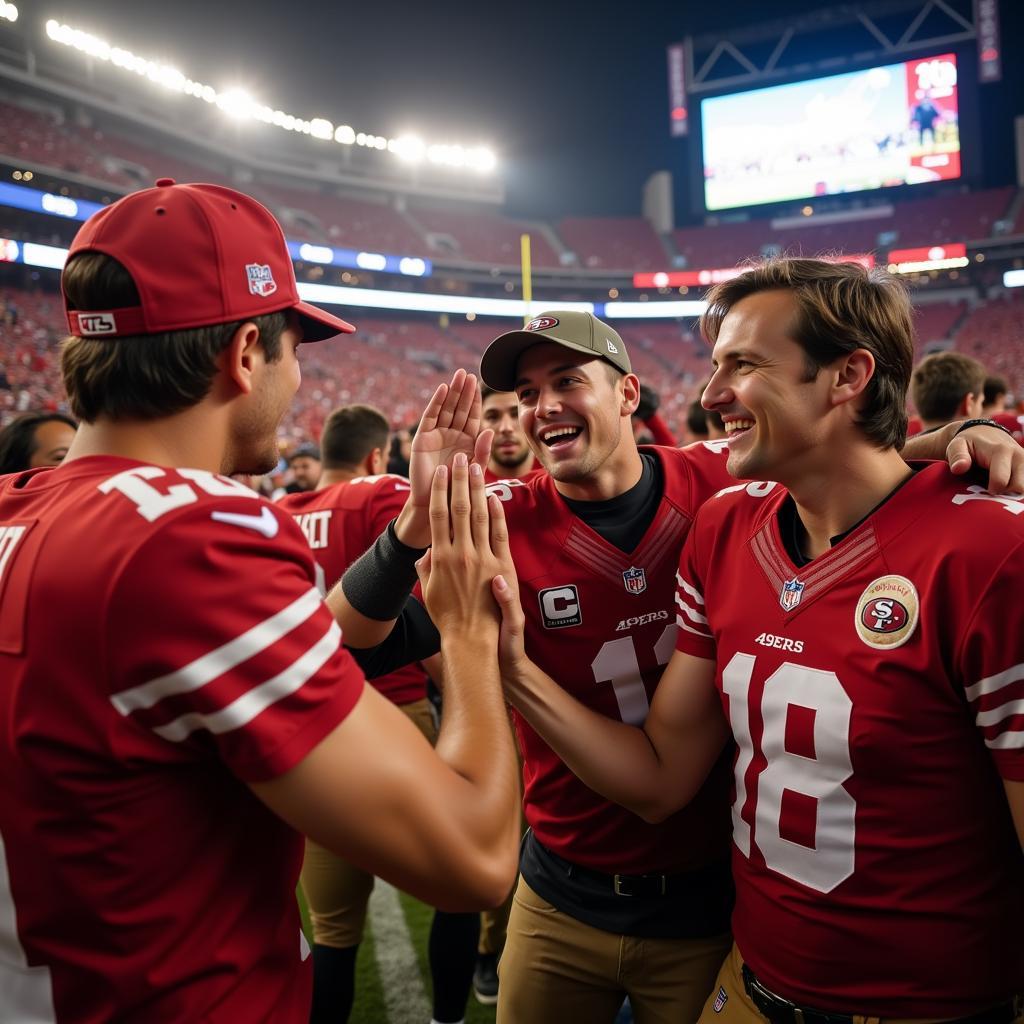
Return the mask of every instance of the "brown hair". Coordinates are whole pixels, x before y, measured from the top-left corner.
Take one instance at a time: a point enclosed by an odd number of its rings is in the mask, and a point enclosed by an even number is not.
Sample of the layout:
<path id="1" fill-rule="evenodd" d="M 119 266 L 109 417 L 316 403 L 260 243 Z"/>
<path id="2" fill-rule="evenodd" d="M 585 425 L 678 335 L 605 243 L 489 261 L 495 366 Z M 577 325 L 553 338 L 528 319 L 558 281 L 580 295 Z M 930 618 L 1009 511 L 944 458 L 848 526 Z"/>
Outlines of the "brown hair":
<path id="1" fill-rule="evenodd" d="M 793 292 L 800 311 L 790 333 L 805 352 L 808 380 L 813 380 L 821 369 L 843 355 L 865 348 L 875 359 L 875 371 L 866 388 L 859 423 L 867 437 L 881 449 L 902 448 L 907 432 L 906 396 L 913 362 L 912 308 L 904 284 L 882 269 L 868 270 L 857 264 L 805 258 L 774 258 L 712 288 L 706 295 L 708 306 L 700 322 L 703 333 L 713 345 L 727 313 L 741 300 L 759 292 L 784 289 Z"/>
<path id="2" fill-rule="evenodd" d="M 97 418 L 151 420 L 175 414 L 198 403 L 209 393 L 216 371 L 216 360 L 243 322 L 253 322 L 260 330 L 260 342 L 268 361 L 275 362 L 282 356 L 281 336 L 288 323 L 283 313 L 274 313 L 241 321 L 140 336 L 105 338 L 68 337 L 61 350 L 61 369 L 71 408 L 78 418 L 92 424 Z M 140 305 L 140 298 L 130 274 L 121 263 L 101 253 L 87 252 L 72 257 L 63 273 L 62 282 L 69 310 L 107 310 Z"/>
<path id="3" fill-rule="evenodd" d="M 350 468 L 359 465 L 375 448 L 386 449 L 389 431 L 389 422 L 381 411 L 370 405 L 354 404 L 335 409 L 328 417 L 321 436 L 321 447 L 324 469 Z"/>
<path id="4" fill-rule="evenodd" d="M 978 396 L 983 394 L 986 374 L 985 367 L 978 361 L 971 357 L 955 351 L 948 351 L 927 356 L 915 368 L 912 376 L 911 391 L 914 403 L 921 418 L 928 423 L 944 423 L 953 419 L 962 400 L 969 394 Z"/>

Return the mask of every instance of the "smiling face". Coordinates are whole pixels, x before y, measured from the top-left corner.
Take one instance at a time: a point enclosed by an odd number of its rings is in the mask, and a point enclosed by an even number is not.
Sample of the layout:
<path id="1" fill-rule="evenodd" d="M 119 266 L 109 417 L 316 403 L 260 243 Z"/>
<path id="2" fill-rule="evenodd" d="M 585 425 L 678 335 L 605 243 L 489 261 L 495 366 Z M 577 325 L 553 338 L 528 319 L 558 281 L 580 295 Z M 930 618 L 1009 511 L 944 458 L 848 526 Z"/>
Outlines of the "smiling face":
<path id="1" fill-rule="evenodd" d="M 629 461 L 639 459 L 629 422 L 639 396 L 636 376 L 620 374 L 601 359 L 591 358 L 555 343 L 541 343 L 526 350 L 518 360 L 515 391 L 519 402 L 519 419 L 531 449 L 556 482 L 586 490 L 601 477 L 606 490 L 619 473 L 624 481 L 628 478 Z"/>
<path id="2" fill-rule="evenodd" d="M 702 405 L 721 414 L 729 442 L 728 472 L 739 479 L 790 480 L 810 452 L 819 450 L 826 432 L 830 404 L 828 400 L 830 377 L 826 367 L 810 378 L 805 350 L 793 339 L 792 332 L 799 310 L 795 296 L 785 288 L 755 293 L 737 302 L 724 317 L 712 355 L 715 371 L 704 392 Z"/>

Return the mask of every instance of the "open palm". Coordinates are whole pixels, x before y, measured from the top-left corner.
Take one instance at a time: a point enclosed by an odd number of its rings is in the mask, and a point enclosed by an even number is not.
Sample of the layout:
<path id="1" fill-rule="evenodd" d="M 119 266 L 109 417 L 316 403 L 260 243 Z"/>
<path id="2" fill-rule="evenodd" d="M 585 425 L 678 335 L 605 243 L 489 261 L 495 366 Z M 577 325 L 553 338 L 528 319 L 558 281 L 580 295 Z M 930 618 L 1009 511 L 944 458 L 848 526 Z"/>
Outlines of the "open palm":
<path id="1" fill-rule="evenodd" d="M 427 516 L 429 512 L 431 484 L 436 467 L 443 464 L 450 467 L 456 454 L 463 451 L 469 459 L 485 465 L 489 457 L 493 431 L 480 432 L 481 416 L 481 399 L 476 377 L 460 368 L 455 373 L 450 383 L 439 386 L 425 409 L 412 443 L 409 474 L 411 483 L 410 503 Z"/>

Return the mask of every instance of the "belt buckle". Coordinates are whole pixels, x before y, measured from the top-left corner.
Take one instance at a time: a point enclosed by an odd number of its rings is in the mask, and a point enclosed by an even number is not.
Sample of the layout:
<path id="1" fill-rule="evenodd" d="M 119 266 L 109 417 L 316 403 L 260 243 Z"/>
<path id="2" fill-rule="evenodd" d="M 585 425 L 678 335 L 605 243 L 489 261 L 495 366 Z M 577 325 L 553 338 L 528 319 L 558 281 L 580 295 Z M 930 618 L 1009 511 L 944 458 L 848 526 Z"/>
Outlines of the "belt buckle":
<path id="1" fill-rule="evenodd" d="M 663 874 L 655 876 L 633 876 L 618 874 L 613 875 L 613 887 L 615 894 L 621 896 L 632 897 L 636 895 L 636 891 L 631 889 L 630 887 L 633 880 L 639 878 L 645 881 L 652 877 L 657 878 L 660 888 L 659 896 L 665 896 L 667 888 L 666 876 Z M 803 1024 L 803 1022 L 798 1022 L 798 1024 Z"/>

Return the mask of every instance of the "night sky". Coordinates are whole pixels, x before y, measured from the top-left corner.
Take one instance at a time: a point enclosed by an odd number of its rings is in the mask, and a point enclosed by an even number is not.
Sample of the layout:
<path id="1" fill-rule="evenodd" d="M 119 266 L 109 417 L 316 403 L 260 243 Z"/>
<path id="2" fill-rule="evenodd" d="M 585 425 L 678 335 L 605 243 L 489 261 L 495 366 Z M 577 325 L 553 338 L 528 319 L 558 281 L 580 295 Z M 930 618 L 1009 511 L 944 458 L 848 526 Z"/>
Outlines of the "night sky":
<path id="1" fill-rule="evenodd" d="M 428 139 L 491 144 L 499 154 L 511 213 L 549 217 L 567 214 L 639 214 L 641 185 L 652 171 L 665 167 L 685 176 L 683 147 L 668 140 L 665 47 L 687 35 L 800 14 L 827 6 L 818 0 L 749 0 L 616 4 L 532 0 L 488 5 L 441 0 L 424 3 L 311 3 L 262 0 L 184 0 L 143 6 L 136 0 L 55 1 L 32 6 L 31 18 L 54 18 L 96 33 L 141 55 L 174 64 L 190 76 L 220 88 L 238 84 L 263 101 L 305 117 L 321 115 L 361 130 L 396 135 L 413 129 Z M 1024 111 L 1024 72 L 1006 57 L 1002 86 L 986 86 L 983 98 L 986 164 L 984 184 L 1005 184 L 1013 180 L 1012 113 Z M 1024 40 L 1024 1 L 1002 0 L 1004 51 L 1012 39 Z"/>

